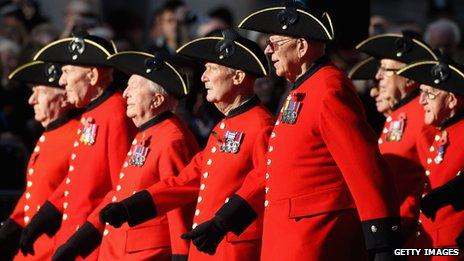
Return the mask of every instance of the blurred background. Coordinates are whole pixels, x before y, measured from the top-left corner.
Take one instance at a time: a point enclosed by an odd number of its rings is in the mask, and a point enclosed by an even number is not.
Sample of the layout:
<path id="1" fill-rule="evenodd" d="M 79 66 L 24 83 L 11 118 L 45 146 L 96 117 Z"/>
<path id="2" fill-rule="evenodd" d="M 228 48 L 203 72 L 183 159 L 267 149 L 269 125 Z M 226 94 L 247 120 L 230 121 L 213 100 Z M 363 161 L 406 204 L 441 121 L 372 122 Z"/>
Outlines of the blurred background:
<path id="1" fill-rule="evenodd" d="M 0 220 L 4 220 L 10 212 L 15 202 L 24 189 L 26 165 L 32 148 L 44 129 L 33 119 L 33 109 L 26 103 L 31 92 L 28 86 L 8 81 L 7 77 L 16 67 L 31 60 L 36 51 L 53 40 L 69 36 L 76 25 L 87 30 L 91 33 L 114 41 L 119 51 L 126 50 L 137 50 L 149 52 L 164 51 L 172 54 L 174 63 L 178 64 L 189 78 L 191 94 L 182 101 L 176 113 L 181 116 L 194 132 L 200 144 L 204 144 L 209 133 L 221 116 L 217 110 L 204 100 L 204 89 L 200 79 L 203 68 L 201 64 L 175 56 L 175 50 L 191 39 L 207 35 L 215 30 L 236 25 L 251 12 L 282 2 L 269 0 L 182 0 L 68 0 L 13 0 L 8 1 L 0 0 L 0 193 Z M 464 24 L 464 1 L 452 0 L 359 0 L 355 1 L 329 0 L 301 0 L 310 8 L 319 11 L 328 11 L 334 21 L 336 41 L 328 47 L 329 54 L 334 62 L 347 72 L 364 56 L 353 49 L 355 45 L 369 36 L 392 31 L 412 30 L 423 35 L 425 41 L 434 48 L 444 50 L 457 61 L 463 63 L 463 45 L 461 39 L 461 29 Z M 285 80 L 273 76 L 256 81 L 255 91 L 267 108 L 275 114 L 289 87 Z M 384 117 L 376 112 L 374 103 L 369 96 L 369 87 L 375 83 L 355 81 L 355 85 L 365 106 L 367 117 L 374 130 L 378 132 L 383 125 Z M 257 33 L 242 31 L 243 35 L 258 42 L 264 50 L 267 36 Z M 125 76 L 119 75 L 115 83 L 121 89 L 125 88 Z"/>

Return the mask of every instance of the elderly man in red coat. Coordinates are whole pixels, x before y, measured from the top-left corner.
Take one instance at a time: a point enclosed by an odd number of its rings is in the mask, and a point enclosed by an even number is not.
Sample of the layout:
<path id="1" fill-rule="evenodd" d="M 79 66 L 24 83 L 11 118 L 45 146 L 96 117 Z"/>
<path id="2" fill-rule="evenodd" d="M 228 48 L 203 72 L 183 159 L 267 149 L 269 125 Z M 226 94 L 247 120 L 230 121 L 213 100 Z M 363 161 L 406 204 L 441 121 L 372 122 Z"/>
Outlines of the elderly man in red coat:
<path id="1" fill-rule="evenodd" d="M 135 129 L 132 123 L 125 115 L 125 105 L 123 97 L 114 86 L 110 86 L 112 81 L 112 69 L 107 57 L 116 52 L 113 45 L 104 39 L 81 32 L 77 32 L 73 37 L 57 40 L 47 45 L 38 52 L 34 59 L 51 61 L 63 64 L 61 77 L 59 81 L 60 85 L 65 87 L 68 101 L 77 107 L 85 109 L 80 120 L 81 125 L 74 131 L 75 137 L 72 143 L 73 147 L 70 158 L 70 164 L 65 179 L 22 232 L 21 241 L 21 249 L 24 254 L 32 254 L 34 241 L 42 234 L 55 235 L 55 242 L 57 246 L 63 244 L 79 227 L 83 225 L 94 208 L 98 205 L 109 190 L 116 185 L 119 178 L 119 171 L 130 145 L 130 141 Z M 91 258 L 96 258 L 97 250 Z"/>
<path id="2" fill-rule="evenodd" d="M 425 112 L 424 119 L 425 124 L 430 125 L 436 128 L 432 143 L 427 149 L 425 165 L 426 188 L 421 201 L 420 227 L 417 232 L 416 248 L 458 248 L 457 238 L 464 227 L 464 175 L 460 174 L 464 167 L 464 154 L 463 150 L 464 140 L 462 133 L 464 132 L 464 67 L 442 56 L 439 60 L 430 60 L 413 63 L 398 71 L 399 75 L 419 82 L 421 91 L 420 102 Z M 458 256 L 438 257 L 426 257 L 432 260 L 462 260 L 463 253 Z"/>
<path id="3" fill-rule="evenodd" d="M 240 23 L 240 28 L 270 33 L 265 53 L 269 55 L 278 75 L 286 78 L 293 86 L 281 110 L 270 138 L 266 156 L 266 167 L 259 182 L 246 184 L 221 208 L 211 220 L 199 225 L 188 235 L 199 249 L 211 252 L 229 230 L 238 235 L 255 219 L 257 210 L 264 204 L 264 216 L 261 260 L 367 260 L 366 247 L 375 257 L 393 258 L 391 250 L 399 244 L 400 228 L 399 207 L 392 176 L 378 149 L 375 135 L 366 122 L 362 106 L 350 80 L 346 78 L 343 72 L 332 64 L 324 53 L 326 42 L 333 39 L 334 34 L 330 17 L 325 13 L 321 15 L 312 14 L 294 2 L 287 2 L 286 6 L 271 7 L 251 14 Z M 257 200 L 255 196 L 264 185 L 266 196 L 264 203 Z"/>
<path id="4" fill-rule="evenodd" d="M 181 171 L 178 177 L 166 179 L 135 195 L 120 202 L 111 204 L 101 212 L 101 217 L 112 225 L 117 226 L 127 221 L 130 226 L 136 225 L 156 216 L 161 216 L 165 213 L 196 199 L 196 208 L 193 220 L 193 227 L 211 218 L 214 214 L 241 186 L 246 177 L 257 167 L 264 165 L 264 153 L 267 147 L 267 142 L 274 120 L 272 116 L 263 106 L 253 92 L 253 84 L 256 78 L 268 74 L 266 58 L 256 43 L 240 36 L 234 30 L 223 30 L 222 34 L 196 39 L 178 49 L 178 53 L 205 62 L 205 70 L 201 78 L 207 90 L 206 99 L 214 104 L 225 116 L 213 129 L 204 150 L 197 154 L 185 169 Z M 259 260 L 260 254 L 262 227 L 262 215 L 239 236 L 229 232 L 226 236 L 226 240 L 219 245 L 213 256 L 203 253 L 191 246 L 188 259 L 201 261 L 208 260 Z M 264 188 L 259 193 L 260 198 L 264 201 Z M 196 193 L 192 193 L 191 187 L 199 189 Z M 187 235 L 183 239 L 190 239 Z"/>
<path id="5" fill-rule="evenodd" d="M 86 223 L 63 245 L 56 252 L 52 260 L 69 260 L 80 256 L 85 257 L 101 243 L 99 254 L 99 260 L 185 260 L 188 253 L 188 241 L 182 239 L 178 236 L 190 227 L 193 214 L 193 208 L 188 206 L 174 210 L 142 224 L 132 227 L 126 224 L 119 228 L 112 227 L 99 220 L 99 211 L 108 204 L 129 197 L 135 193 L 146 188 L 162 179 L 176 176 L 190 161 L 193 156 L 198 150 L 198 146 L 193 135 L 181 121 L 172 113 L 178 104 L 178 100 L 188 94 L 188 87 L 181 75 L 162 54 L 151 55 L 146 53 L 129 51 L 118 53 L 109 57 L 109 61 L 117 68 L 130 74 L 128 85 L 123 94 L 127 104 L 127 115 L 139 129 L 120 171 L 118 183 L 115 188 L 106 195 L 104 199 L 89 217 Z M 199 190 L 195 188 L 191 193 L 195 193 Z"/>
<path id="6" fill-rule="evenodd" d="M 39 139 L 29 160 L 26 176 L 26 188 L 9 218 L 0 229 L 0 256 L 8 260 L 12 259 L 19 249 L 19 242 L 21 233 L 24 227 L 29 224 L 31 217 L 35 215 L 42 205 L 63 180 L 69 167 L 69 160 L 75 131 L 79 124 L 79 111 L 73 108 L 66 100 L 65 90 L 61 89 L 58 81 L 61 74 L 60 65 L 38 61 L 33 61 L 19 67 L 9 75 L 9 79 L 32 85 L 32 94 L 29 99 L 29 104 L 34 107 L 35 119 L 46 129 Z M 43 234 L 37 241 L 37 249 L 34 256 L 25 256 L 20 253 L 16 255 L 15 260 L 41 260 L 50 259 L 54 246 L 53 239 Z"/>
<path id="7" fill-rule="evenodd" d="M 424 189 L 425 171 L 422 164 L 425 160 L 422 151 L 429 148 L 420 142 L 424 140 L 432 140 L 434 131 L 433 127 L 423 124 L 424 111 L 419 103 L 419 83 L 395 74 L 399 69 L 403 68 L 409 63 L 420 60 L 437 59 L 436 54 L 412 32 L 405 31 L 400 34 L 394 33 L 379 35 L 369 38 L 357 45 L 357 49 L 373 56 L 363 61 L 350 72 L 352 79 L 367 78 L 376 79 L 378 83 L 379 95 L 375 97 L 378 110 L 386 116 L 386 121 L 382 132 L 378 140 L 380 150 L 393 172 L 400 202 L 400 210 L 403 238 L 409 243 L 415 239 L 419 212 L 419 202 Z"/>

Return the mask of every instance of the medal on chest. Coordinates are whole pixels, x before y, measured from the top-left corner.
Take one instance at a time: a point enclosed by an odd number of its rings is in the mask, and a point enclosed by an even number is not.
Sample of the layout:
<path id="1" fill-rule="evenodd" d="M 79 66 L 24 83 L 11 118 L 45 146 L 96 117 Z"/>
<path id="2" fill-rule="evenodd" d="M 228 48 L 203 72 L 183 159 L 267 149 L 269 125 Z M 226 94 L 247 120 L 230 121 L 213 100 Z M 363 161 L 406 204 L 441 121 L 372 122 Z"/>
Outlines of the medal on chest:
<path id="1" fill-rule="evenodd" d="M 404 132 L 406 118 L 406 114 L 405 113 L 401 113 L 396 120 L 391 121 L 386 134 L 386 140 L 390 142 L 392 142 L 390 141 L 396 142 L 400 141 Z"/>
<path id="2" fill-rule="evenodd" d="M 446 147 L 448 143 L 448 139 L 447 132 L 445 131 L 443 131 L 441 137 L 439 141 L 439 145 L 436 156 L 435 155 L 434 161 L 436 164 L 440 164 L 443 161 L 445 152 L 446 151 Z"/>
<path id="3" fill-rule="evenodd" d="M 143 134 L 143 136 L 140 142 L 133 147 L 131 158 L 129 160 L 129 165 L 137 167 L 141 167 L 144 165 L 149 149 L 147 145 L 146 147 L 147 139 L 145 139 L 145 134 Z"/>
<path id="4" fill-rule="evenodd" d="M 233 131 L 227 130 L 224 136 L 224 140 L 220 146 L 220 151 L 223 152 L 228 153 L 232 153 L 234 154 L 238 152 L 243 138 L 243 132 Z"/>
<path id="5" fill-rule="evenodd" d="M 98 127 L 93 118 L 89 117 L 87 118 L 83 118 L 81 119 L 82 127 L 82 132 L 80 138 L 80 142 L 86 145 L 92 145 L 95 143 L 96 139 L 97 131 Z"/>
<path id="6" fill-rule="evenodd" d="M 285 124 L 293 124 L 295 123 L 298 116 L 299 110 L 302 104 L 299 100 L 299 96 L 297 93 L 293 93 L 288 95 L 282 109 L 281 117 L 280 121 Z"/>

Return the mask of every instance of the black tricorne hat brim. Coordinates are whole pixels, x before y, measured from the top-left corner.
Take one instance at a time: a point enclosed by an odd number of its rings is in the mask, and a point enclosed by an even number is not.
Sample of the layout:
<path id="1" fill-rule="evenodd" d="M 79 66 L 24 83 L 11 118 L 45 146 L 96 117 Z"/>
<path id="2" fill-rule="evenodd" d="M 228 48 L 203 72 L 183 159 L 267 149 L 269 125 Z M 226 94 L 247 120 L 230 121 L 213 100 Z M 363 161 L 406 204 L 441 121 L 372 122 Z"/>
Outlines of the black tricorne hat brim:
<path id="1" fill-rule="evenodd" d="M 416 39 L 411 39 L 413 43 L 413 46 L 411 50 L 405 53 L 403 53 L 399 57 L 395 42 L 399 39 L 404 37 L 402 34 L 383 34 L 381 35 L 377 35 L 369 38 L 360 43 L 356 47 L 356 49 L 365 53 L 378 59 L 390 59 L 398 61 L 406 64 L 422 60 L 434 60 L 438 59 L 435 53 L 424 43 Z"/>
<path id="2" fill-rule="evenodd" d="M 61 73 L 55 77 L 51 78 L 47 76 L 45 72 L 47 67 L 47 63 L 40 61 L 32 61 L 21 66 L 16 69 L 8 75 L 8 79 L 11 80 L 34 85 L 43 85 L 49 87 L 63 88 L 59 84 L 59 80 Z M 59 68 L 57 69 L 61 72 Z"/>
<path id="3" fill-rule="evenodd" d="M 34 57 L 34 60 L 38 60 L 47 61 L 58 63 L 66 65 L 67 64 L 83 66 L 94 66 L 109 67 L 112 65 L 108 62 L 107 58 L 111 55 L 117 52 L 117 51 L 113 43 L 113 50 L 108 50 L 101 44 L 95 41 L 89 39 L 83 38 L 85 45 L 83 54 L 77 55 L 77 59 L 73 59 L 73 54 L 69 51 L 69 47 L 70 42 L 75 38 L 70 37 L 55 41 L 47 45 L 40 50 L 38 52 Z"/>
<path id="4" fill-rule="evenodd" d="M 296 9 L 298 15 L 298 19 L 294 25 L 289 25 L 285 30 L 280 23 L 278 17 L 279 13 L 287 7 L 279 6 L 281 7 L 272 7 L 257 11 L 251 14 L 242 20 L 238 26 L 239 28 L 261 32 L 269 34 L 284 35 L 299 38 L 306 38 L 321 41 L 331 41 L 334 37 L 334 31 L 330 17 L 326 12 L 321 16 L 327 20 L 329 28 L 319 19 L 312 14 L 302 9 Z"/>
<path id="5" fill-rule="evenodd" d="M 263 51 L 254 43 L 247 39 L 243 38 L 234 41 L 236 46 L 235 51 L 232 56 L 227 56 L 220 60 L 219 54 L 216 51 L 216 45 L 225 38 L 219 37 L 211 36 L 213 37 L 205 37 L 193 40 L 178 48 L 177 53 L 191 58 L 198 59 L 204 62 L 210 62 L 219 64 L 228 67 L 245 71 L 259 77 L 267 76 L 269 73 L 268 63 Z M 247 40 L 251 43 L 246 43 Z"/>
<path id="6" fill-rule="evenodd" d="M 379 60 L 373 57 L 369 57 L 369 58 L 363 60 L 355 65 L 351 70 L 348 75 L 352 80 L 370 80 L 375 79 L 379 65 Z"/>
<path id="7" fill-rule="evenodd" d="M 450 73 L 449 77 L 444 81 L 437 83 L 432 75 L 432 68 L 440 62 L 438 61 L 422 61 L 407 65 L 405 68 L 398 71 L 397 74 L 401 76 L 406 78 L 411 79 L 419 83 L 427 85 L 449 92 L 457 94 L 464 96 L 464 72 L 455 66 L 449 64 Z"/>
<path id="8" fill-rule="evenodd" d="M 188 87 L 181 75 L 170 63 L 164 61 L 164 66 L 159 70 L 152 70 L 147 73 L 146 60 L 155 57 L 154 55 L 142 52 L 132 51 L 125 51 L 110 56 L 108 60 L 114 68 L 118 69 L 129 75 L 135 74 L 145 78 L 158 84 L 170 94 L 179 99 L 188 94 Z"/>

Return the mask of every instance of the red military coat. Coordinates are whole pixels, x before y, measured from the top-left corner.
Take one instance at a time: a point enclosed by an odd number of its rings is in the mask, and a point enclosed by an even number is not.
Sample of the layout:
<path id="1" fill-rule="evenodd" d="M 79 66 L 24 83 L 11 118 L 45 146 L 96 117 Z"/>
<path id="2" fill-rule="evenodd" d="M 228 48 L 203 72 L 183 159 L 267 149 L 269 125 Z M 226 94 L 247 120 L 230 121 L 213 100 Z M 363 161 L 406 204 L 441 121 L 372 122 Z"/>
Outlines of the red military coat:
<path id="1" fill-rule="evenodd" d="M 398 215 L 399 209 L 390 172 L 378 149 L 374 133 L 366 123 L 361 103 L 351 83 L 338 68 L 322 59 L 297 80 L 284 105 L 272 131 L 266 156 L 266 170 L 264 174 L 266 195 L 264 217 L 261 260 L 361 260 L 366 258 L 364 242 L 360 219 L 364 221 Z M 260 209 L 254 197 L 257 188 L 247 184 L 237 194 L 248 201 L 256 209 Z M 373 225 L 371 229 L 377 233 L 377 227 Z"/>
<path id="2" fill-rule="evenodd" d="M 190 161 L 193 156 L 199 149 L 192 133 L 170 112 L 165 112 L 143 124 L 135 138 L 119 173 L 117 185 L 105 198 L 90 216 L 88 221 L 104 234 L 99 253 L 99 260 L 171 260 L 171 254 L 180 255 L 188 255 L 188 242 L 180 238 L 181 234 L 189 230 L 193 215 L 193 208 L 177 209 L 133 227 L 129 227 L 127 223 L 118 228 L 101 224 L 99 217 L 100 210 L 109 203 L 122 200 L 147 187 L 165 178 L 176 176 Z"/>
<path id="3" fill-rule="evenodd" d="M 135 129 L 133 125 L 125 115 L 125 103 L 120 93 L 108 89 L 103 94 L 88 105 L 81 118 L 81 126 L 75 132 L 75 138 L 71 143 L 73 148 L 71 153 L 70 164 L 65 180 L 49 199 L 52 204 L 63 213 L 63 220 L 60 229 L 55 236 L 55 246 L 60 246 L 86 221 L 88 216 L 101 201 L 106 194 L 119 179 L 119 171 L 130 145 L 130 141 Z"/>
<path id="4" fill-rule="evenodd" d="M 163 213 L 174 207 L 178 206 L 182 202 L 175 202 L 175 194 L 184 194 L 184 202 L 186 197 L 194 199 L 196 194 L 185 195 L 183 185 L 200 181 L 193 227 L 212 218 L 225 201 L 239 189 L 248 173 L 264 162 L 264 156 L 270 131 L 274 120 L 272 116 L 263 106 L 259 104 L 259 100 L 255 97 L 232 111 L 220 122 L 213 129 L 204 150 L 196 155 L 192 161 L 180 174 L 176 181 L 168 180 L 154 185 L 149 190 L 152 196 L 158 212 Z M 213 256 L 200 252 L 194 247 L 190 247 L 189 260 L 197 260 L 201 261 L 208 260 L 259 260 L 261 241 L 262 214 L 258 212 L 259 218 L 255 221 L 239 236 L 229 233 L 219 245 L 216 252 Z M 260 200 L 264 200 L 264 191 L 262 191 Z M 170 190 L 165 189 L 170 186 Z"/>
<path id="5" fill-rule="evenodd" d="M 400 201 L 400 212 L 402 224 L 402 231 L 406 239 L 415 235 L 419 213 L 419 206 L 420 200 L 424 187 L 424 169 L 422 164 L 426 160 L 420 157 L 421 153 L 427 146 L 421 143 L 421 140 L 432 140 L 434 131 L 433 127 L 424 125 L 424 112 L 422 107 L 419 103 L 418 90 L 411 93 L 397 104 L 395 109 L 386 119 L 384 128 L 378 141 L 380 150 L 385 159 L 391 168 L 395 178 L 395 182 L 398 192 L 398 197 Z"/>
<path id="6" fill-rule="evenodd" d="M 458 172 L 464 169 L 464 152 L 463 148 L 464 144 L 464 121 L 461 116 L 454 118 L 459 121 L 449 124 L 443 131 L 436 130 L 436 134 L 433 140 L 433 144 L 428 148 L 425 167 L 426 185 L 426 192 L 443 185 L 455 177 Z M 416 234 L 417 242 L 417 247 L 423 248 L 440 247 L 447 247 L 458 248 L 455 241 L 459 234 L 464 228 L 464 211 L 456 212 L 450 204 L 442 208 L 437 211 L 435 220 L 433 221 L 421 213 L 419 221 L 420 227 Z M 441 145 L 444 153 L 440 155 Z"/>
<path id="7" fill-rule="evenodd" d="M 69 167 L 69 159 L 72 148 L 71 144 L 75 137 L 75 131 L 79 125 L 78 116 L 77 112 L 71 112 L 50 123 L 47 127 L 42 135 L 39 139 L 29 160 L 26 178 L 26 187 L 25 191 L 18 201 L 14 210 L 9 217 L 22 227 L 25 227 L 41 206 L 59 185 L 65 176 Z M 20 251 L 15 258 L 15 260 L 47 260 L 51 258 L 55 246 L 53 240 L 46 235 L 42 235 L 35 243 L 35 255 L 28 255 L 26 258 Z"/>

